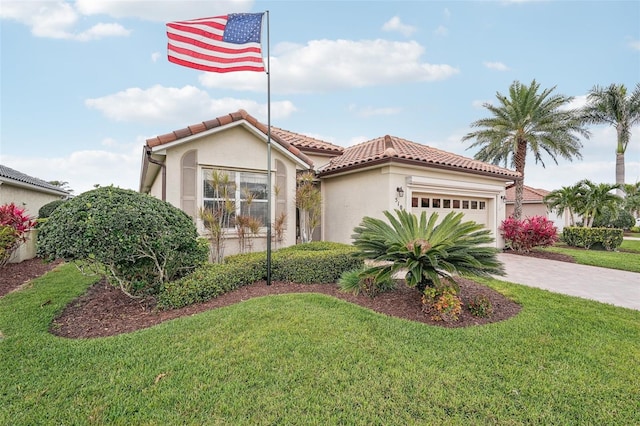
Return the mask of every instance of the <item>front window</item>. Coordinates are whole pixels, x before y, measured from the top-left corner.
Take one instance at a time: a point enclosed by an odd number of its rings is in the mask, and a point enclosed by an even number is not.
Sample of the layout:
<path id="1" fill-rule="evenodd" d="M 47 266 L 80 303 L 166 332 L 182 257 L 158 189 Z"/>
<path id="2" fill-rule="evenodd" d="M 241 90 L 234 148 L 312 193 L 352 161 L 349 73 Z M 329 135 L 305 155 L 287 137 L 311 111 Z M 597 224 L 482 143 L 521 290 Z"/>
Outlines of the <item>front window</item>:
<path id="1" fill-rule="evenodd" d="M 215 214 L 223 228 L 235 228 L 238 216 L 251 217 L 259 221 L 262 226 L 266 226 L 268 205 L 267 190 L 267 173 L 262 173 L 217 169 L 204 169 L 203 174 L 203 207 Z"/>

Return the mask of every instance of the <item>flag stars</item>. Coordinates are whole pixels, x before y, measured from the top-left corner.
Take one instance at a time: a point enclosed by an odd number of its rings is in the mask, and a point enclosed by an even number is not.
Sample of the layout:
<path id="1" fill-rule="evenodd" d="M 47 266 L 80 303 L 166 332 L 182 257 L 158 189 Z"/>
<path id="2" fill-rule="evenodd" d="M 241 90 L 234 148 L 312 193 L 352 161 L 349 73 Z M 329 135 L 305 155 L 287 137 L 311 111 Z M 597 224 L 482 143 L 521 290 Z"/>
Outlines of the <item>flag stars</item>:
<path id="1" fill-rule="evenodd" d="M 243 44 L 253 42 L 260 42 L 261 33 L 262 13 L 243 13 L 239 14 L 229 14 L 223 37 L 223 41 L 236 44 Z"/>

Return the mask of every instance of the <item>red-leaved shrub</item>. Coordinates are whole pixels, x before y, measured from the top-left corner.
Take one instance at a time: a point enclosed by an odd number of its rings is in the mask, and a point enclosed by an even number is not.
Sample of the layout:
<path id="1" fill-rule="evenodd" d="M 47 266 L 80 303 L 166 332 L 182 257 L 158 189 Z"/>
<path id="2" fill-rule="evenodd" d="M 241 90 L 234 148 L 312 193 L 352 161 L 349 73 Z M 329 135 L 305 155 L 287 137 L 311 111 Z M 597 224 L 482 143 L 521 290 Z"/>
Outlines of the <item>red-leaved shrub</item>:
<path id="1" fill-rule="evenodd" d="M 505 240 L 506 246 L 513 250 L 521 252 L 527 252 L 536 247 L 545 247 L 553 245 L 558 239 L 557 229 L 554 225 L 552 221 L 543 216 L 534 216 L 521 220 L 517 220 L 511 217 L 503 221 L 500 227 L 501 234 Z"/>
<path id="2" fill-rule="evenodd" d="M 20 245 L 26 241 L 28 232 L 35 226 L 36 222 L 25 213 L 25 209 L 17 207 L 14 203 L 0 205 L 0 228 L 2 228 L 0 254 L 0 267 L 5 265 L 13 253 Z"/>

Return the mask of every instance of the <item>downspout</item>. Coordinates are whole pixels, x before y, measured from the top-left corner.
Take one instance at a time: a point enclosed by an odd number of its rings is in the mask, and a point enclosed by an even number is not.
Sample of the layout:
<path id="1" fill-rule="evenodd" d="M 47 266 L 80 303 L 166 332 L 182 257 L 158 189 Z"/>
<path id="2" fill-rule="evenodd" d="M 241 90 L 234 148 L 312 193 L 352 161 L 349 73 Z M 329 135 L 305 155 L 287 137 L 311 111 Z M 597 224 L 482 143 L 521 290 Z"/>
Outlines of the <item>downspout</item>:
<path id="1" fill-rule="evenodd" d="M 162 201 L 166 201 L 166 164 L 157 160 L 153 159 L 151 156 L 151 148 L 150 150 L 147 146 L 146 152 L 147 158 L 149 162 L 157 165 L 161 167 L 162 171 Z"/>

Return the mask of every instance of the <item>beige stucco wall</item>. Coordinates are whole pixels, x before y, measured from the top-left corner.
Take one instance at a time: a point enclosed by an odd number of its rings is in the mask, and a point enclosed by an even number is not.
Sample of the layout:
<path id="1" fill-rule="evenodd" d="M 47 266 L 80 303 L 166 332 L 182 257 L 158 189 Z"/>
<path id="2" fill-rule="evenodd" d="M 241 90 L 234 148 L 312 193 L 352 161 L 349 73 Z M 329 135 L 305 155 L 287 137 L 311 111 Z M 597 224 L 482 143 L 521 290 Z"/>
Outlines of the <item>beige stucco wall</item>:
<path id="1" fill-rule="evenodd" d="M 505 217 L 505 209 L 500 197 L 505 195 L 505 180 L 470 174 L 397 165 L 388 165 L 379 168 L 323 179 L 323 239 L 336 242 L 351 243 L 353 230 L 361 221 L 364 216 L 384 218 L 383 211 L 401 208 L 411 211 L 412 192 L 426 192 L 482 198 L 486 201 L 489 219 L 486 227 L 492 231 L 496 247 L 502 247 L 504 243 L 497 230 L 501 222 Z M 404 189 L 404 196 L 399 198 L 396 191 L 397 186 Z"/>
<path id="2" fill-rule="evenodd" d="M 180 209 L 181 160 L 186 151 L 197 150 L 197 206 L 202 206 L 203 182 L 203 169 L 212 168 L 223 168 L 247 171 L 265 172 L 267 168 L 267 143 L 241 126 L 236 126 L 189 142 L 166 149 L 167 184 L 166 201 Z M 276 160 L 280 160 L 285 165 L 287 172 L 287 187 L 285 191 L 287 199 L 287 213 L 286 230 L 282 242 L 272 242 L 272 249 L 293 245 L 296 241 L 296 219 L 295 200 L 296 164 L 289 152 L 282 152 L 272 143 L 271 152 L 272 186 L 276 184 L 275 165 Z M 233 230 L 227 234 L 227 240 L 225 246 L 225 255 L 230 255 L 238 252 L 238 243 Z M 253 240 L 253 251 L 262 251 L 267 250 L 266 227 L 261 231 L 261 236 Z M 161 172 L 155 180 L 150 193 L 160 199 L 161 193 Z M 271 218 L 275 221 L 275 198 L 273 198 Z M 200 232 L 203 236 L 206 232 L 198 218 L 197 223 Z"/>
<path id="3" fill-rule="evenodd" d="M 3 182 L 0 186 L 0 205 L 12 203 L 19 207 L 24 208 L 26 213 L 31 217 L 36 218 L 41 207 L 53 201 L 62 199 L 62 196 L 54 194 L 49 194 L 23 187 L 14 186 Z M 33 259 L 36 255 L 36 233 L 34 231 L 29 233 L 27 241 L 18 248 L 13 254 L 9 261 L 12 263 L 18 263 L 24 260 Z"/>
<path id="4" fill-rule="evenodd" d="M 26 241 L 19 246 L 17 250 L 13 253 L 9 259 L 9 263 L 19 263 L 25 260 L 33 259 L 37 253 L 37 232 L 34 228 L 34 230 L 28 232 L 26 237 Z"/>
<path id="5" fill-rule="evenodd" d="M 522 218 L 537 216 L 541 216 L 548 217 L 548 210 L 546 206 L 542 203 L 523 203 L 522 208 Z M 515 205 L 511 203 L 506 205 L 506 216 L 508 217 L 512 216 L 515 209 Z"/>
<path id="6" fill-rule="evenodd" d="M 334 156 L 330 156 L 320 155 L 313 153 L 305 152 L 303 151 L 308 158 L 313 162 L 313 166 L 314 170 L 317 170 L 322 166 L 326 165 Z"/>
<path id="7" fill-rule="evenodd" d="M 37 191 L 22 187 L 14 186 L 3 182 L 0 186 L 0 205 L 12 203 L 13 202 L 16 206 L 25 208 L 27 214 L 32 217 L 37 217 L 39 209 L 47 203 L 64 198 L 62 196 L 54 194 L 50 194 Z"/>
<path id="8" fill-rule="evenodd" d="M 570 221 L 568 213 L 566 211 L 563 215 L 559 215 L 554 211 L 549 211 L 547 207 L 542 203 L 523 203 L 522 218 L 537 216 L 543 216 L 554 222 L 558 232 L 562 232 L 563 228 L 570 225 Z M 506 204 L 506 217 L 512 216 L 515 208 L 513 203 Z"/>
<path id="9" fill-rule="evenodd" d="M 398 208 L 394 204 L 394 198 L 395 188 L 404 182 L 401 177 L 389 174 L 389 167 L 382 167 L 350 174 L 322 179 L 323 219 L 323 240 L 332 241 L 350 244 L 352 240 L 353 229 L 360 224 L 364 216 L 384 218 L 383 211 Z"/>

